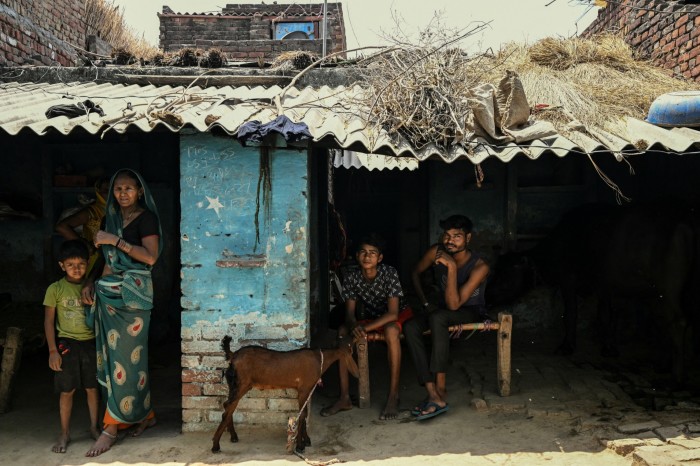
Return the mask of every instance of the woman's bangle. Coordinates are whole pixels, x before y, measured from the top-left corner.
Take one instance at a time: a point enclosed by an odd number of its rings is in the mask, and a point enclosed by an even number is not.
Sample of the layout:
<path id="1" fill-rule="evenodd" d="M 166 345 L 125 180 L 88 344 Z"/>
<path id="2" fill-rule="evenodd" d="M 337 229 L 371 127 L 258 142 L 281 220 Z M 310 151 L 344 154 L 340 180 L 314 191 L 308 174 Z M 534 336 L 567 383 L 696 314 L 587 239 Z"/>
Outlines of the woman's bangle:
<path id="1" fill-rule="evenodd" d="M 429 301 L 428 303 L 427 301 L 423 303 L 423 307 L 426 308 L 429 306 Z"/>
<path id="2" fill-rule="evenodd" d="M 130 253 L 133 247 L 134 246 L 127 242 L 122 238 L 119 238 L 119 239 L 116 245 L 117 248 L 128 254 Z"/>

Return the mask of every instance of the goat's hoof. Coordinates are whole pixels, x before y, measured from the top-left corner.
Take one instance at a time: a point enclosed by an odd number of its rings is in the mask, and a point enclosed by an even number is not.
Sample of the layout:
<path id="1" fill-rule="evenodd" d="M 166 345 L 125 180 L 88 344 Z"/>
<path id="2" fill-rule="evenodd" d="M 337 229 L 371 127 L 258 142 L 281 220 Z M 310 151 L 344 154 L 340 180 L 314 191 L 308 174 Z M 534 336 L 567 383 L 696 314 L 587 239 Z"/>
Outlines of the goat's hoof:
<path id="1" fill-rule="evenodd" d="M 219 453 L 220 451 L 220 447 L 218 446 L 213 446 L 211 450 L 213 454 L 214 453 Z"/>
<path id="2" fill-rule="evenodd" d="M 237 443 L 239 440 L 237 435 L 232 435 L 230 439 L 230 442 L 233 443 Z"/>
<path id="3" fill-rule="evenodd" d="M 306 445 L 302 444 L 303 445 L 297 445 L 296 450 L 296 452 L 301 453 L 303 453 Z"/>

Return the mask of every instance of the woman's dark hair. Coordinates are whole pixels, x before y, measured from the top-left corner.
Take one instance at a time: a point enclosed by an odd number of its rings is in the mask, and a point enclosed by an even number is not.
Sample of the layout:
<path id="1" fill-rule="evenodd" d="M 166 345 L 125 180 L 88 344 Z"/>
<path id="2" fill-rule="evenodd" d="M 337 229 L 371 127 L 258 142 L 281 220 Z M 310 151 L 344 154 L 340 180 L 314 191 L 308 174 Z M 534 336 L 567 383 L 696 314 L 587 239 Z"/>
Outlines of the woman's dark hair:
<path id="1" fill-rule="evenodd" d="M 75 258 L 79 258 L 83 259 L 87 261 L 89 258 L 89 251 L 87 245 L 81 240 L 74 239 L 76 240 L 69 240 L 65 241 L 60 245 L 58 255 L 58 261 L 63 262 L 68 259 Z"/>
<path id="2" fill-rule="evenodd" d="M 375 233 L 370 233 L 370 234 L 363 236 L 357 244 L 356 253 L 361 249 L 362 245 L 369 245 L 377 248 L 380 254 L 382 253 L 385 245 L 384 239 L 379 235 Z"/>
<path id="3" fill-rule="evenodd" d="M 129 169 L 121 169 L 114 175 L 113 180 L 117 181 L 116 180 L 117 178 L 121 176 L 125 176 L 130 178 L 134 180 L 139 188 L 143 187 L 139 179 L 139 178 L 133 170 Z"/>
<path id="4" fill-rule="evenodd" d="M 453 215 L 443 220 L 440 220 L 439 224 L 440 228 L 444 231 L 452 229 L 460 229 L 467 233 L 471 233 L 473 226 L 472 221 L 467 217 L 463 215 Z"/>

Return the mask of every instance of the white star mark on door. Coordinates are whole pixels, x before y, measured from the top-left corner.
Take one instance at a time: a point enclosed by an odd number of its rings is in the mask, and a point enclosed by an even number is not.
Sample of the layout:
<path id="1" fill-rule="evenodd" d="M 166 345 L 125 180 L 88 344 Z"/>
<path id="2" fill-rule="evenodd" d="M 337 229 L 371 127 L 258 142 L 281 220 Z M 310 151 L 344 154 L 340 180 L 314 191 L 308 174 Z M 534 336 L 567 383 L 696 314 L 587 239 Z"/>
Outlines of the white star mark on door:
<path id="1" fill-rule="evenodd" d="M 218 218 L 219 216 L 220 218 L 219 211 L 219 210 L 224 208 L 224 205 L 220 203 L 219 198 L 220 197 L 212 198 L 205 196 L 209 202 L 207 209 L 213 209 L 216 213 Z"/>

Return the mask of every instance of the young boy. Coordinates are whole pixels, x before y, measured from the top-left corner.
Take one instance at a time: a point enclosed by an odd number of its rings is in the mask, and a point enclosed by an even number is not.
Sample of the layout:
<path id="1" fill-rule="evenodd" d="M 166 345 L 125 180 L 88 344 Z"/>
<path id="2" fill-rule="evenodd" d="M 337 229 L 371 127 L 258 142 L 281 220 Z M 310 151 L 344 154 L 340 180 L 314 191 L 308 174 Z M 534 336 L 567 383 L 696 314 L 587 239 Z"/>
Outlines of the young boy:
<path id="1" fill-rule="evenodd" d="M 349 272 L 343 281 L 343 297 L 346 309 L 346 320 L 339 330 L 340 335 L 351 334 L 356 337 L 365 337 L 368 331 L 379 331 L 384 333 L 389 362 L 390 388 L 386 404 L 379 418 L 381 420 L 391 420 L 398 417 L 399 383 L 401 356 L 400 336 L 403 323 L 412 317 L 412 311 L 403 300 L 403 292 L 396 269 L 381 263 L 382 259 L 383 242 L 377 235 L 371 235 L 360 240 L 356 254 L 356 258 L 359 268 Z M 349 392 L 349 378 L 346 366 L 341 359 L 339 367 L 341 393 L 336 403 L 321 410 L 321 416 L 329 416 L 352 408 Z M 364 305 L 367 320 L 357 321 L 356 306 L 358 301 Z"/>
<path id="2" fill-rule="evenodd" d="M 54 385 L 56 391 L 60 393 L 59 408 L 60 412 L 61 432 L 57 442 L 51 450 L 56 453 L 65 453 L 70 439 L 70 421 L 75 389 L 85 389 L 90 419 L 90 430 L 93 438 L 97 438 L 98 385 L 96 375 L 96 358 L 95 335 L 92 329 L 87 326 L 85 321 L 86 313 L 81 298 L 81 290 L 87 268 L 89 253 L 87 246 L 80 240 L 67 240 L 61 246 L 59 252 L 59 265 L 65 273 L 65 277 L 49 286 L 44 299 L 45 313 L 44 326 L 49 354 L 49 367 L 55 372 Z"/>

